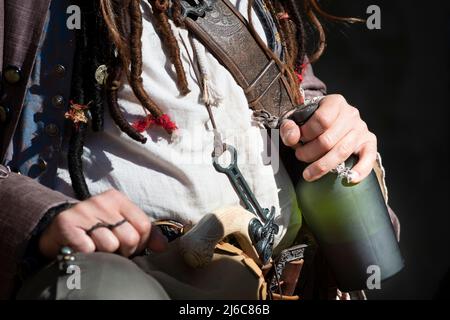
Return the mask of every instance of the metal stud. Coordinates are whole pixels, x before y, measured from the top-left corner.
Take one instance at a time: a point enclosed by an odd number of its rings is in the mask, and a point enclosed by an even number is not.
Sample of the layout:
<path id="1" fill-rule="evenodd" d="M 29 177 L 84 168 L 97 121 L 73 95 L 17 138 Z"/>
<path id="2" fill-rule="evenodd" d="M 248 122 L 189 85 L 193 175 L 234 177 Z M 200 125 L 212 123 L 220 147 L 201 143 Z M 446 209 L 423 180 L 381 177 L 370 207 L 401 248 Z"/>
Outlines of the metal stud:
<path id="1" fill-rule="evenodd" d="M 7 66 L 4 71 L 4 78 L 7 83 L 12 84 L 17 84 L 21 79 L 21 70 L 16 66 Z"/>
<path id="2" fill-rule="evenodd" d="M 57 75 L 62 78 L 63 77 L 64 77 L 66 73 L 66 69 L 63 65 L 60 64 L 56 65 L 56 66 L 54 70 Z"/>
<path id="3" fill-rule="evenodd" d="M 52 98 L 52 102 L 53 106 L 58 108 L 63 106 L 64 104 L 64 97 L 60 95 L 57 95 Z"/>

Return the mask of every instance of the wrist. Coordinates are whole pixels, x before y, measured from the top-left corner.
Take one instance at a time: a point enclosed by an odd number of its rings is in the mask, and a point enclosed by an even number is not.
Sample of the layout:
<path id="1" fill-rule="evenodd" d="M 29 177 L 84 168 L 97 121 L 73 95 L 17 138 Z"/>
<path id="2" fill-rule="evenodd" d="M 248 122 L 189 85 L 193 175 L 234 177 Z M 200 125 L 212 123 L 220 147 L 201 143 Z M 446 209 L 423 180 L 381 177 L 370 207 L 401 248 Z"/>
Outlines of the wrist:
<path id="1" fill-rule="evenodd" d="M 23 280 L 36 272 L 50 262 L 40 251 L 39 246 L 39 242 L 40 238 L 43 233 L 52 222 L 54 218 L 64 211 L 74 206 L 74 203 L 67 202 L 56 206 L 48 210 L 39 222 L 32 232 L 26 248 L 24 256 L 21 265 L 20 276 Z"/>

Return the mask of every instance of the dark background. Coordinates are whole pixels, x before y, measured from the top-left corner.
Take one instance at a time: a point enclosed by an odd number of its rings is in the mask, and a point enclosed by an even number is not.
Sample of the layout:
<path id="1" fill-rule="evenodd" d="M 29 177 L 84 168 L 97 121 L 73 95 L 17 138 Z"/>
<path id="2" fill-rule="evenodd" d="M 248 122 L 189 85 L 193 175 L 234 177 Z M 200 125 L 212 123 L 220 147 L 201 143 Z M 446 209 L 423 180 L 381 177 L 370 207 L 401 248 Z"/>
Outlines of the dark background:
<path id="1" fill-rule="evenodd" d="M 328 85 L 328 93 L 342 93 L 351 104 L 359 108 L 363 118 L 379 139 L 379 147 L 387 174 L 390 204 L 401 220 L 401 247 L 406 263 L 405 269 L 395 277 L 382 284 L 382 290 L 367 292 L 370 299 L 430 299 L 436 296 L 445 276 L 449 272 L 450 258 L 449 173 L 448 122 L 449 60 L 450 26 L 447 1 L 422 1 L 418 2 L 393 0 L 378 1 L 354 0 L 325 0 L 320 3 L 325 10 L 336 15 L 367 18 L 366 10 L 369 5 L 376 4 L 381 8 L 381 30 L 370 30 L 363 24 L 347 27 L 337 23 L 326 23 L 328 46 L 324 56 L 315 65 L 316 74 Z"/>

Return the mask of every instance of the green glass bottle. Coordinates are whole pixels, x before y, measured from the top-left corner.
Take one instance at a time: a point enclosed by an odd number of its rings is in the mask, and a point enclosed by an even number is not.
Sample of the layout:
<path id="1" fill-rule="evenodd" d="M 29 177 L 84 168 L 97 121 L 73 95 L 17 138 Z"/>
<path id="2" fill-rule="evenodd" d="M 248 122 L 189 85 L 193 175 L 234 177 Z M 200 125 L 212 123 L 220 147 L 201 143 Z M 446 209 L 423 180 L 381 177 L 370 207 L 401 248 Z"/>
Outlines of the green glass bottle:
<path id="1" fill-rule="evenodd" d="M 324 253 L 334 275 L 339 289 L 345 292 L 367 289 L 369 284 L 378 287 L 377 283 L 392 277 L 403 268 L 404 263 L 379 183 L 373 169 L 369 176 L 357 184 L 347 183 L 347 177 L 336 172 L 331 172 L 315 182 L 307 182 L 301 179 L 296 188 L 299 203 L 304 219 L 313 233 Z M 322 97 L 316 97 L 307 101 L 288 117 L 293 120 L 300 126 L 304 125 L 313 115 L 319 107 Z M 357 163 L 358 157 L 352 156 L 344 164 L 348 171 Z"/>
<path id="2" fill-rule="evenodd" d="M 315 182 L 300 181 L 297 187 L 297 194 L 303 217 L 313 233 L 322 249 L 336 279 L 339 289 L 346 292 L 366 289 L 371 275 L 378 271 L 379 278 L 371 281 L 382 281 L 393 276 L 403 268 L 404 264 L 389 215 L 376 174 L 373 170 L 368 177 L 358 184 L 349 184 L 346 178 L 335 172 L 331 172 Z M 346 162 L 346 168 L 352 168 L 357 161 L 357 156 L 352 156 Z"/>

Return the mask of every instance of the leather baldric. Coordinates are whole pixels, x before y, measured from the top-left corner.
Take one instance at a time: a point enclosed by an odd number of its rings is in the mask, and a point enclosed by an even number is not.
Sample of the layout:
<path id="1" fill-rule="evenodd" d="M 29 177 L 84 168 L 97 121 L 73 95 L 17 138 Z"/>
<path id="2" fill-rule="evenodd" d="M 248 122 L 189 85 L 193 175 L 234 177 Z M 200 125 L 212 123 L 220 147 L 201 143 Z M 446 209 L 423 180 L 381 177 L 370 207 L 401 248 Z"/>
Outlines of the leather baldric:
<path id="1" fill-rule="evenodd" d="M 225 66 L 245 92 L 250 108 L 269 112 L 272 116 L 279 117 L 295 107 L 286 77 L 282 73 L 280 68 L 253 36 L 245 19 L 229 0 L 204 0 L 199 3 L 204 7 L 190 5 L 187 1 L 183 1 L 186 27 L 212 53 L 221 64 Z"/>

